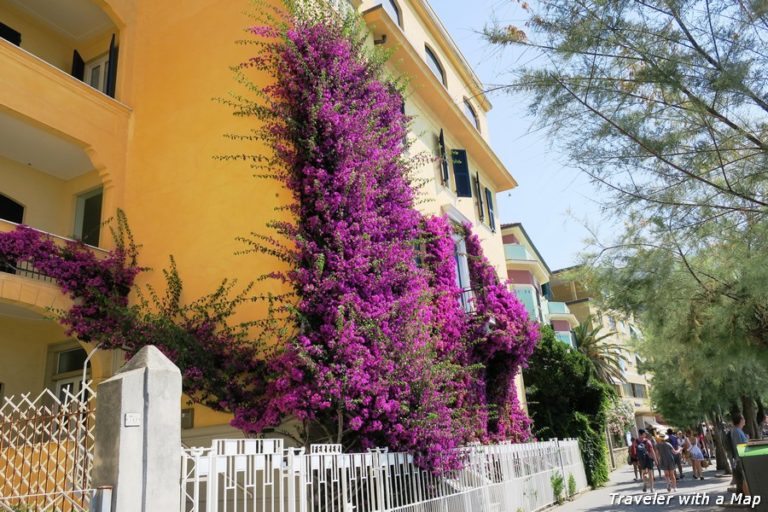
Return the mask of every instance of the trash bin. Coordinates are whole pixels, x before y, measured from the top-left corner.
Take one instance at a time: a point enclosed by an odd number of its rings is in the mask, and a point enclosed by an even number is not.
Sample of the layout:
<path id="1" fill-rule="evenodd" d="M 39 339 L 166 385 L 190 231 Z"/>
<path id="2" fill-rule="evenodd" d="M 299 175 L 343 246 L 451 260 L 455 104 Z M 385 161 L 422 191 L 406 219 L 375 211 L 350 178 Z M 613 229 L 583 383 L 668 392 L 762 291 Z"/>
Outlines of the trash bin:
<path id="1" fill-rule="evenodd" d="M 751 495 L 754 497 L 760 496 L 760 502 L 758 506 L 752 509 L 756 512 L 768 512 L 768 440 L 761 441 L 752 441 L 746 444 L 738 445 L 738 451 L 743 465 L 745 476 Z"/>

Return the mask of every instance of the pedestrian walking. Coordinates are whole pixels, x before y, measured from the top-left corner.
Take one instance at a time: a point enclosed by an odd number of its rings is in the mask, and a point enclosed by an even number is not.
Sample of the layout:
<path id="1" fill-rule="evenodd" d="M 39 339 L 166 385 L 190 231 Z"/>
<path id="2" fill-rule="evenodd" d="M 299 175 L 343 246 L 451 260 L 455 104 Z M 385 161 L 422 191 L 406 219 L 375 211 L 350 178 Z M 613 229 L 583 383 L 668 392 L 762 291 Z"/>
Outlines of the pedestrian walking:
<path id="1" fill-rule="evenodd" d="M 654 475 L 653 473 L 654 465 L 657 461 L 657 455 L 653 445 L 648 434 L 644 429 L 639 429 L 639 438 L 637 444 L 637 455 L 643 481 L 643 492 L 649 491 L 654 493 Z"/>
<path id="2" fill-rule="evenodd" d="M 746 422 L 742 414 L 737 413 L 732 416 L 733 427 L 730 432 L 730 436 L 733 460 L 734 462 L 733 466 L 734 468 L 733 473 L 737 491 L 749 495 L 749 491 L 744 474 L 742 462 L 738 452 L 737 445 L 747 443 L 749 438 L 743 429 Z"/>
<path id="3" fill-rule="evenodd" d="M 642 479 L 642 471 L 639 466 L 638 459 L 637 450 L 637 446 L 638 440 L 632 436 L 628 450 L 628 462 L 633 466 L 634 476 L 634 480 L 637 481 L 639 475 Z"/>
<path id="4" fill-rule="evenodd" d="M 656 447 L 659 457 L 658 464 L 659 468 L 664 471 L 666 482 L 667 480 L 667 490 L 671 492 L 677 491 L 677 481 L 675 473 L 675 469 L 677 465 L 676 458 L 682 452 L 681 448 L 674 448 L 670 439 L 670 434 L 667 434 Z"/>
<path id="5" fill-rule="evenodd" d="M 679 471 L 679 479 L 683 479 L 682 458 L 682 454 L 683 450 L 679 450 L 681 447 L 680 437 L 682 437 L 681 432 L 676 436 L 674 432 L 670 427 L 667 431 L 667 435 L 666 438 L 676 452 L 674 459 L 675 464 Z"/>
<path id="6" fill-rule="evenodd" d="M 691 444 L 690 453 L 690 457 L 693 474 L 693 479 L 697 479 L 703 480 L 702 468 L 704 459 L 704 455 L 699 440 L 696 436 L 691 435 L 689 438 L 689 443 Z"/>

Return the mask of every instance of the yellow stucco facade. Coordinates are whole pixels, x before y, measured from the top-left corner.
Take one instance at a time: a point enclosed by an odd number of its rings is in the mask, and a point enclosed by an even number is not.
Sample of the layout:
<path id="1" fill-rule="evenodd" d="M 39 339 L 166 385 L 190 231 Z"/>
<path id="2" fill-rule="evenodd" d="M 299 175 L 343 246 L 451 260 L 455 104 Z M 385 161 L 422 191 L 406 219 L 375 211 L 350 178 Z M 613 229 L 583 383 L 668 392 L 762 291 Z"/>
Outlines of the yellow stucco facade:
<path id="1" fill-rule="evenodd" d="M 287 204 L 291 195 L 273 182 L 255 179 L 248 163 L 215 160 L 216 155 L 265 152 L 257 143 L 234 142 L 223 135 L 247 131 L 253 121 L 234 117 L 230 109 L 212 100 L 234 91 L 243 92 L 229 68 L 247 59 L 255 47 L 236 44 L 252 21 L 245 13 L 252 8 L 248 0 L 188 0 L 182 3 L 145 0 L 71 0 L 64 9 L 46 0 L 27 4 L 20 0 L 0 0 L 0 21 L 21 35 L 20 46 L 0 38 L 0 142 L 0 185 L 0 194 L 24 207 L 23 223 L 60 237 L 75 237 L 82 230 L 84 199 L 101 190 L 101 221 L 123 209 L 141 250 L 140 263 L 155 270 L 141 275 L 138 285 L 162 286 L 162 269 L 173 254 L 185 286 L 184 299 L 193 299 L 214 290 L 223 278 L 237 278 L 242 285 L 274 267 L 275 260 L 258 254 L 234 255 L 245 247 L 236 237 L 267 232 L 266 222 L 276 218 L 275 208 Z M 493 196 L 517 184 L 490 147 L 486 115 L 491 107 L 478 81 L 428 4 L 422 0 L 398 0 L 385 7 L 369 0 L 354 4 L 371 30 L 370 43 L 377 41 L 391 49 L 390 72 L 408 77 L 406 111 L 412 118 L 413 153 L 435 154 L 438 134 L 443 131 L 447 149 L 466 149 L 472 177 Z M 44 317 L 47 308 L 64 300 L 51 284 L 0 272 L 0 311 L 0 343 L 24 364 L 26 377 L 0 364 L 0 379 L 7 395 L 27 388 L 34 392 L 50 384 L 50 346 L 70 341 L 56 323 Z M 425 163 L 418 171 L 423 184 L 418 204 L 424 213 L 447 214 L 456 222 L 471 222 L 482 240 L 485 252 L 503 278 L 506 269 L 497 208 L 472 197 L 458 197 L 453 175 L 443 184 L 439 163 Z M 195 407 L 193 430 L 185 431 L 186 438 L 200 440 L 227 431 L 228 415 Z M 91 375 L 98 380 L 110 374 L 121 360 L 118 354 L 96 354 Z M 110 64 L 106 64 L 113 36 L 118 56 L 113 97 L 102 92 Z M 444 72 L 444 85 L 425 62 L 425 47 L 437 57 Z M 239 320 L 262 317 L 262 306 L 255 304 L 240 311 Z M 85 75 L 75 78 L 74 51 L 84 60 Z M 109 249 L 108 229 L 102 228 L 98 246 Z M 14 222 L 0 219 L 0 231 L 13 230 Z M 256 83 L 268 83 L 269 75 L 251 77 Z M 101 72 L 102 80 L 96 88 L 88 84 Z M 400 20 L 393 19 L 391 6 L 395 4 Z M 34 291 L 16 293 L 22 285 Z M 268 291 L 279 292 L 271 282 Z M 471 118 L 466 101 L 476 115 Z"/>

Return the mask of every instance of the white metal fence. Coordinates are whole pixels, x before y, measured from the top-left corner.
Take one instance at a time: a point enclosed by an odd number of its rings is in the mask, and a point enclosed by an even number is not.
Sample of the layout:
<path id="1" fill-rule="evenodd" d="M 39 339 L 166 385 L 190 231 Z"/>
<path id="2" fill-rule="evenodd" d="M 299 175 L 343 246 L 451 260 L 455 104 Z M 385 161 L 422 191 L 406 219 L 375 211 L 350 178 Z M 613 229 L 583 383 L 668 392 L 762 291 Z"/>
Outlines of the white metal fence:
<path id="1" fill-rule="evenodd" d="M 410 454 L 375 450 L 364 453 L 342 453 L 340 445 L 313 445 L 309 454 L 302 449 L 285 448 L 279 439 L 214 440 L 211 448 L 182 449 L 181 512 L 514 512 L 520 510 L 530 512 L 551 505 L 555 500 L 551 480 L 554 475 L 562 475 L 566 494 L 569 477 L 574 476 L 577 493 L 587 488 L 587 483 L 577 441 L 572 440 L 519 444 L 480 445 L 467 447 L 457 451 L 463 464 L 461 469 L 438 476 L 417 466 Z"/>
<path id="2" fill-rule="evenodd" d="M 91 470 L 93 463 L 94 429 L 95 420 L 93 404 L 94 393 L 88 383 L 84 383 L 80 392 L 73 394 L 66 388 L 62 388 L 60 397 L 47 389 L 35 397 L 25 394 L 18 397 L 5 397 L 0 402 L 0 511 L 81 512 L 88 510 L 91 493 Z"/>

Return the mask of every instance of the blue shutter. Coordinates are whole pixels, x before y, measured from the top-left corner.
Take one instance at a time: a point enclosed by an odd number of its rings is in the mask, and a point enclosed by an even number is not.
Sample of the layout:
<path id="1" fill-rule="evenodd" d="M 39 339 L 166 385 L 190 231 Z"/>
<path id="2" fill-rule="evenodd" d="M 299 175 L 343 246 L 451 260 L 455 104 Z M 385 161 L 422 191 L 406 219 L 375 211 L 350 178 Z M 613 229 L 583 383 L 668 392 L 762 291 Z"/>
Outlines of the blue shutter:
<path id="1" fill-rule="evenodd" d="M 467 154 L 465 150 L 461 149 L 451 149 L 451 156 L 453 164 L 454 176 L 456 184 L 456 192 L 458 197 L 472 197 L 471 184 L 471 180 L 468 165 Z"/>
<path id="2" fill-rule="evenodd" d="M 496 228 L 495 223 L 493 196 L 492 192 L 486 187 L 485 190 L 486 201 L 488 213 L 488 224 L 494 232 Z"/>

